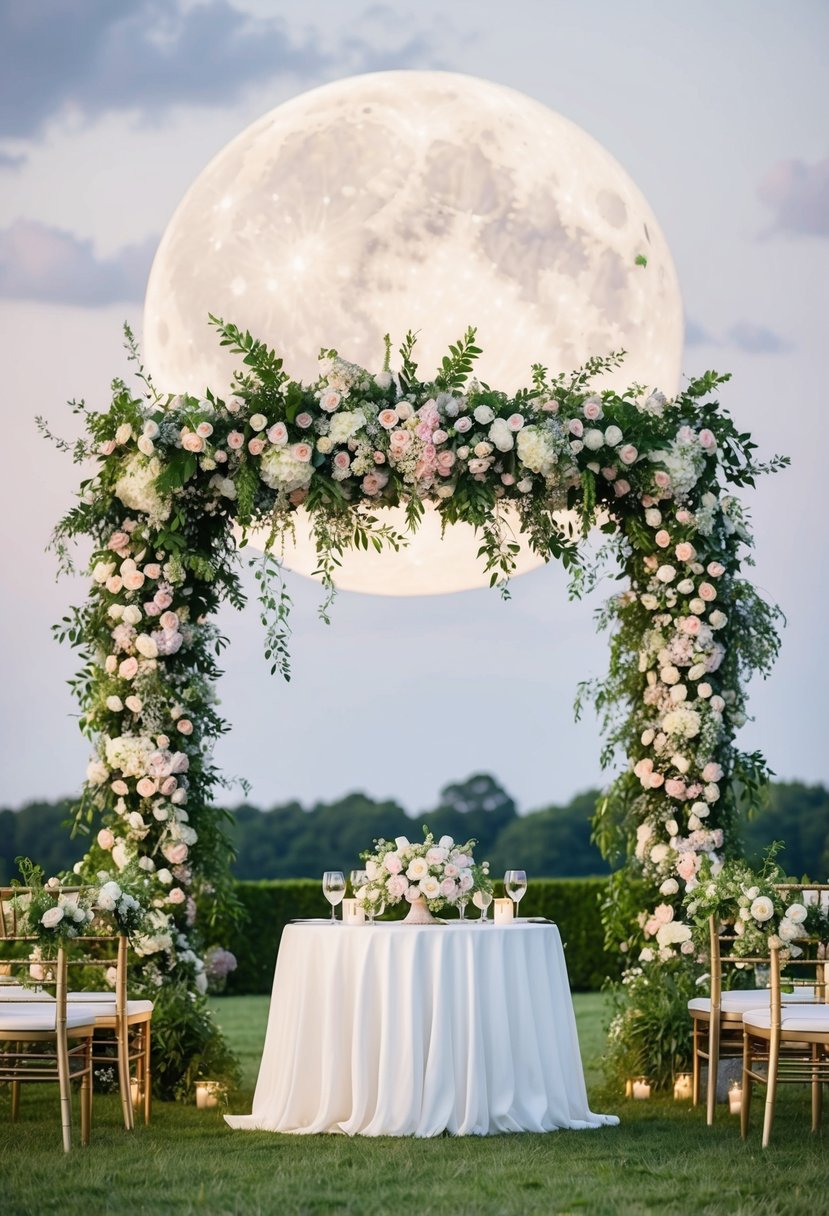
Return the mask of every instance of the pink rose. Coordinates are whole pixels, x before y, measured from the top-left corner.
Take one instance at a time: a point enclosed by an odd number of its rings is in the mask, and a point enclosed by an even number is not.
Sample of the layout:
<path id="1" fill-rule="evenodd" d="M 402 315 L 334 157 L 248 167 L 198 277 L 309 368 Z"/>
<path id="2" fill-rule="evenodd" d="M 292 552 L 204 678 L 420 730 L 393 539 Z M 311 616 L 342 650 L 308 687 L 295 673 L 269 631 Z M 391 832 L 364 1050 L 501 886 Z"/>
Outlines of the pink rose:
<path id="1" fill-rule="evenodd" d="M 179 617 L 175 612 L 169 611 L 165 611 L 160 618 L 159 623 L 164 631 L 175 631 L 179 625 Z"/>
<path id="2" fill-rule="evenodd" d="M 630 483 L 624 479 L 620 479 L 614 482 L 614 491 L 617 497 L 620 497 L 630 493 L 631 489 Z"/>
<path id="3" fill-rule="evenodd" d="M 661 548 L 667 548 L 671 541 L 670 535 L 666 530 L 662 529 L 655 534 L 655 543 Z"/>
<path id="4" fill-rule="evenodd" d="M 448 475 L 451 471 L 456 461 L 456 457 L 454 452 L 448 450 L 444 450 L 439 453 L 437 457 L 437 468 L 442 475 Z"/>
<path id="5" fill-rule="evenodd" d="M 133 570 L 124 575 L 123 582 L 126 589 L 131 591 L 135 591 L 139 589 L 143 586 L 145 579 L 144 573 L 138 570 Z"/>
<path id="6" fill-rule="evenodd" d="M 612 481 L 616 478 L 617 470 L 615 466 L 606 466 L 601 469 L 602 476 L 608 481 Z"/>
<path id="7" fill-rule="evenodd" d="M 157 617 L 161 612 L 160 607 L 153 601 L 149 601 L 143 605 L 145 614 L 149 617 Z"/>
<path id="8" fill-rule="evenodd" d="M 457 433 L 466 433 L 472 428 L 472 419 L 468 416 L 464 415 L 457 418 L 454 423 L 454 428 Z"/>
<path id="9" fill-rule="evenodd" d="M 296 461 L 306 463 L 310 461 L 312 456 L 312 449 L 309 444 L 301 442 L 294 445 L 291 450 L 291 455 Z"/>
<path id="10" fill-rule="evenodd" d="M 643 507 L 648 508 L 652 507 L 656 505 L 657 501 L 656 499 L 649 495 L 643 495 L 641 499 L 641 503 Z"/>
<path id="11" fill-rule="evenodd" d="M 118 673 L 121 678 L 128 680 L 134 678 L 138 671 L 138 661 L 134 656 L 130 656 L 121 662 L 118 669 Z"/>
<path id="12" fill-rule="evenodd" d="M 157 791 L 157 787 L 155 781 L 148 777 L 143 777 L 138 781 L 136 789 L 139 795 L 143 798 L 148 798 L 153 796 Z"/>
<path id="13" fill-rule="evenodd" d="M 362 492 L 370 496 L 376 495 L 383 487 L 383 483 L 377 474 L 369 473 L 363 479 L 361 483 Z"/>
<path id="14" fill-rule="evenodd" d="M 716 588 L 711 584 L 704 582 L 699 587 L 698 591 L 700 598 L 709 603 L 715 600 L 717 596 Z"/>
<path id="15" fill-rule="evenodd" d="M 181 440 L 182 447 L 186 450 L 193 453 L 200 453 L 204 448 L 204 441 L 198 434 L 188 431 L 182 435 Z"/>
<path id="16" fill-rule="evenodd" d="M 311 415 L 306 412 L 302 412 L 297 415 L 295 421 L 297 426 L 301 429 L 307 429 L 311 427 L 313 420 Z"/>
<path id="17" fill-rule="evenodd" d="M 511 414 L 507 419 L 507 426 L 510 431 L 517 432 L 523 428 L 525 420 L 523 416 L 519 413 Z"/>
<path id="18" fill-rule="evenodd" d="M 156 563 L 150 563 L 144 567 L 144 573 L 146 577 L 155 580 L 159 578 L 161 573 L 160 565 Z"/>
<path id="19" fill-rule="evenodd" d="M 226 452 L 222 449 L 218 449 L 214 451 L 214 459 L 218 464 L 222 464 L 227 462 L 228 457 Z"/>
<path id="20" fill-rule="evenodd" d="M 177 787 L 177 779 L 173 776 L 169 776 L 161 783 L 160 792 L 163 796 L 168 797 L 174 792 Z"/>
<path id="21" fill-rule="evenodd" d="M 693 615 L 678 619 L 678 625 L 681 631 L 690 636 L 695 636 L 699 631 L 701 623 L 699 617 Z"/>
<path id="22" fill-rule="evenodd" d="M 551 399 L 538 406 L 543 411 L 556 413 L 559 408 L 559 403 L 556 399 Z"/>
<path id="23" fill-rule="evenodd" d="M 650 778 L 648 784 L 650 788 L 654 789 L 662 786 L 664 782 L 664 776 L 659 773 L 655 772 L 650 775 Z"/>
<path id="24" fill-rule="evenodd" d="M 657 487 L 661 489 L 666 489 L 670 487 L 670 476 L 663 470 L 656 470 L 654 474 L 654 481 Z"/>
<path id="25" fill-rule="evenodd" d="M 213 432 L 213 427 L 208 421 L 201 421 L 196 428 L 196 434 L 204 439 L 209 438 Z"/>
<path id="26" fill-rule="evenodd" d="M 674 918 L 673 908 L 668 904 L 661 904 L 656 906 L 653 913 L 653 917 L 658 923 L 662 925 L 670 923 Z"/>
<path id="27" fill-rule="evenodd" d="M 676 866 L 677 875 L 686 882 L 695 876 L 699 862 L 699 858 L 694 854 L 685 852 L 679 860 Z"/>
<path id="28" fill-rule="evenodd" d="M 627 444 L 620 449 L 618 455 L 623 464 L 629 465 L 633 464 L 638 458 L 638 450 L 633 444 Z"/>
<path id="29" fill-rule="evenodd" d="M 455 880 L 450 877 L 447 877 L 442 881 L 440 889 L 443 897 L 452 900 L 456 897 L 458 890 Z"/>
<path id="30" fill-rule="evenodd" d="M 179 887 L 173 887 L 169 891 L 167 897 L 169 902 L 176 905 L 179 905 L 185 902 L 186 896 L 184 891 Z"/>
<path id="31" fill-rule="evenodd" d="M 672 777 L 665 782 L 665 791 L 669 797 L 679 800 L 686 798 L 686 786 L 684 781 Z"/>
<path id="32" fill-rule="evenodd" d="M 680 542 L 675 549 L 675 553 L 678 560 L 685 562 L 689 562 L 693 560 L 695 556 L 695 548 L 688 542 Z"/>
<path id="33" fill-rule="evenodd" d="M 574 418 L 569 421 L 568 426 L 569 433 L 579 438 L 582 437 L 584 430 L 583 424 L 580 419 Z"/>
<path id="34" fill-rule="evenodd" d="M 388 873 L 392 875 L 397 875 L 401 872 L 403 865 L 401 858 L 395 853 L 388 853 L 384 860 L 384 866 Z"/>
<path id="35" fill-rule="evenodd" d="M 647 555 L 643 560 L 643 564 L 646 570 L 652 572 L 656 570 L 659 564 L 658 559 L 655 555 Z"/>
<path id="36" fill-rule="evenodd" d="M 393 432 L 390 437 L 390 450 L 393 457 L 401 457 L 408 449 L 411 443 L 411 436 L 409 432 L 397 430 Z"/>
<path id="37" fill-rule="evenodd" d="M 251 455 L 258 456 L 263 452 L 265 445 L 265 441 L 261 438 L 257 437 L 251 439 L 248 443 L 248 450 Z"/>
<path id="38" fill-rule="evenodd" d="M 341 401 L 341 396 L 339 392 L 332 388 L 325 390 L 320 398 L 320 407 L 328 413 L 333 413 L 338 407 Z"/>
<path id="39" fill-rule="evenodd" d="M 704 427 L 699 433 L 698 439 L 701 446 L 708 451 L 713 450 L 716 446 L 716 438 L 712 431 Z"/>
<path id="40" fill-rule="evenodd" d="M 689 523 L 692 517 L 690 512 L 686 508 L 681 508 L 676 511 L 676 519 L 678 523 L 683 524 Z"/>
<path id="41" fill-rule="evenodd" d="M 336 468 L 340 470 L 346 470 L 350 467 L 351 461 L 350 455 L 344 451 L 338 451 L 334 457 L 333 463 Z"/>
<path id="42" fill-rule="evenodd" d="M 715 762 L 708 762 L 702 770 L 702 780 L 707 783 L 712 782 L 718 782 L 722 780 L 724 774 L 721 766 Z"/>
<path id="43" fill-rule="evenodd" d="M 380 465 L 384 464 L 386 461 L 386 457 L 383 452 L 378 450 L 373 453 L 373 457 L 375 464 Z"/>
<path id="44" fill-rule="evenodd" d="M 114 845 L 115 841 L 115 837 L 111 830 L 107 828 L 102 828 L 97 835 L 97 842 L 100 847 L 105 850 L 110 850 Z"/>
<path id="45" fill-rule="evenodd" d="M 167 591 L 161 590 L 157 590 L 153 597 L 153 601 L 158 608 L 163 611 L 170 607 L 173 601 L 173 597 Z"/>
<path id="46" fill-rule="evenodd" d="M 111 575 L 106 581 L 105 585 L 107 590 L 110 594 L 117 595 L 121 590 L 123 586 L 123 582 L 120 576 L 116 575 Z"/>
<path id="47" fill-rule="evenodd" d="M 118 797 L 126 797 L 129 793 L 129 787 L 123 780 L 117 779 L 111 783 L 111 789 Z"/>
<path id="48" fill-rule="evenodd" d="M 128 548 L 130 540 L 129 534 L 123 531 L 117 531 L 113 533 L 108 542 L 108 548 L 117 552 Z"/>
<path id="49" fill-rule="evenodd" d="M 388 408 L 381 411 L 378 416 L 378 421 L 383 428 L 390 431 L 397 423 L 399 419 L 396 409 Z"/>
<path id="50" fill-rule="evenodd" d="M 244 436 L 241 432 L 234 430 L 229 433 L 227 437 L 227 446 L 233 450 L 240 450 L 244 444 Z"/>
<path id="51" fill-rule="evenodd" d="M 193 728 L 192 722 L 189 719 L 181 718 L 177 721 L 176 726 L 177 730 L 182 734 L 186 736 L 192 734 Z"/>
<path id="52" fill-rule="evenodd" d="M 279 446 L 283 446 L 287 443 L 288 437 L 287 428 L 283 422 L 277 422 L 267 432 L 267 437 L 272 444 Z"/>
<path id="53" fill-rule="evenodd" d="M 98 451 L 102 456 L 107 457 L 114 452 L 116 446 L 115 439 L 102 442 L 99 446 Z"/>
<path id="54" fill-rule="evenodd" d="M 386 889 L 390 897 L 394 899 L 403 895 L 408 890 L 408 881 L 400 874 L 395 874 L 390 877 L 386 884 Z"/>
<path id="55" fill-rule="evenodd" d="M 707 565 L 707 573 L 712 577 L 717 578 L 722 576 L 725 571 L 725 567 L 721 562 L 713 561 Z"/>
<path id="56" fill-rule="evenodd" d="M 188 846 L 182 842 L 169 842 L 162 847 L 162 852 L 166 860 L 172 864 L 177 865 L 182 863 L 187 859 L 188 853 Z"/>

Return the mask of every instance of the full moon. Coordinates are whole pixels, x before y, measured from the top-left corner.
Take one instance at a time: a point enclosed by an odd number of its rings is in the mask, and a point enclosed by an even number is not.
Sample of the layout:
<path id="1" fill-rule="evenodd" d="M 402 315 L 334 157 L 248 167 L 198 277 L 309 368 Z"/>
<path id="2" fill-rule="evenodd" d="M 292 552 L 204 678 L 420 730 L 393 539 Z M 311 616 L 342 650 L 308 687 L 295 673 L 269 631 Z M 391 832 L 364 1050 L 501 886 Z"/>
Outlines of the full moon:
<path id="1" fill-rule="evenodd" d="M 603 383 L 619 389 L 634 381 L 673 394 L 679 383 L 683 322 L 676 272 L 664 237 L 643 195 L 612 156 L 575 124 L 516 91 L 471 77 L 441 72 L 398 71 L 348 78 L 301 95 L 265 115 L 226 146 L 195 180 L 162 237 L 149 280 L 143 321 L 146 363 L 161 391 L 227 392 L 236 363 L 220 348 L 206 318 L 211 312 L 250 330 L 277 350 L 294 379 L 314 380 L 320 346 L 333 347 L 345 358 L 376 370 L 382 365 L 384 333 L 397 343 L 410 328 L 419 332 L 416 357 L 424 380 L 433 375 L 449 343 L 474 324 L 483 353 L 475 367 L 479 378 L 510 393 L 529 383 L 532 363 L 541 362 L 552 372 L 572 370 L 590 356 L 625 348 L 625 365 Z M 436 520 L 416 535 L 392 571 L 388 554 L 349 554 L 336 582 L 341 588 L 386 594 L 428 594 L 484 585 L 467 529 L 451 528 L 441 542 Z M 317 566 L 313 547 L 299 528 L 299 541 L 285 556 L 286 565 L 308 575 Z M 525 548 L 518 563 L 521 572 L 542 561 Z M 436 545 L 452 546 L 436 561 Z"/>

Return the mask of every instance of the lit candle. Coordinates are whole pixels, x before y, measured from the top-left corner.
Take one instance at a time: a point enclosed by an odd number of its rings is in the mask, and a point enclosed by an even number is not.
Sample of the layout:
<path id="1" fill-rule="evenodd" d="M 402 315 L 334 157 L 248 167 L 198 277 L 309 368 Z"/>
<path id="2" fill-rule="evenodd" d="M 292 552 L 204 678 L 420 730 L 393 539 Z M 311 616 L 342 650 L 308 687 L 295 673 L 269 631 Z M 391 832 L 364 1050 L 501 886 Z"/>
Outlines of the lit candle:
<path id="1" fill-rule="evenodd" d="M 690 1074 L 683 1073 L 678 1075 L 675 1081 L 674 1088 L 674 1100 L 690 1100 L 692 1097 L 692 1078 Z"/>
<path id="2" fill-rule="evenodd" d="M 742 1099 L 742 1089 L 741 1085 L 738 1081 L 734 1081 L 731 1085 L 729 1091 L 729 1109 L 731 1114 L 736 1115 L 741 1113 Z"/>
<path id="3" fill-rule="evenodd" d="M 202 1109 L 215 1108 L 218 1104 L 217 1082 L 205 1081 L 196 1083 L 196 1102 L 197 1108 Z"/>
<path id="4" fill-rule="evenodd" d="M 643 1078 L 639 1078 L 633 1081 L 632 1088 L 632 1095 L 634 1099 L 639 1100 L 649 1099 L 651 1095 L 651 1087 L 647 1080 Z"/>
<path id="5" fill-rule="evenodd" d="M 494 900 L 494 921 L 496 925 L 501 924 L 509 924 L 513 922 L 514 918 L 514 908 L 513 901 L 508 898 L 503 898 Z"/>
<path id="6" fill-rule="evenodd" d="M 348 898 L 342 900 L 342 918 L 344 924 L 357 925 L 361 925 L 365 923 L 365 913 L 362 904 L 355 898 Z"/>
<path id="7" fill-rule="evenodd" d="M 132 1104 L 134 1107 L 139 1105 L 141 1098 L 141 1094 L 138 1082 L 136 1079 L 131 1079 L 130 1086 Z"/>

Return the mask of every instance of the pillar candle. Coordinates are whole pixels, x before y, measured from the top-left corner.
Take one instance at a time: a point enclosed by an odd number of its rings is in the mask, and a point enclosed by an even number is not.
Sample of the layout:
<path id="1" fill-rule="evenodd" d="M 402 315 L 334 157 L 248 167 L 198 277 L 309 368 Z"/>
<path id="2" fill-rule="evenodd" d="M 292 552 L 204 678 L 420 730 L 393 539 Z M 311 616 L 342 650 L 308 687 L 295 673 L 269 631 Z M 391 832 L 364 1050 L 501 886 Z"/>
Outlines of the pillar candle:
<path id="1" fill-rule="evenodd" d="M 514 916 L 514 911 L 513 900 L 506 898 L 503 898 L 494 900 L 494 920 L 496 925 L 501 924 L 509 924 L 513 922 Z"/>

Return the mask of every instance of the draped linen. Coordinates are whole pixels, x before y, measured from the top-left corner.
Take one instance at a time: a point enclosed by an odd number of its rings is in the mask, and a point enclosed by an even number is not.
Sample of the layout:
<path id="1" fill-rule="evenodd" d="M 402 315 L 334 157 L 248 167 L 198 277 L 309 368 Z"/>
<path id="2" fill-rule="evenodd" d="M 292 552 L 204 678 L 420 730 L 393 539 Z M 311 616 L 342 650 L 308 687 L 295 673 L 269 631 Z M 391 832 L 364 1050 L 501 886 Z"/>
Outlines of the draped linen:
<path id="1" fill-rule="evenodd" d="M 521 923 L 501 927 L 457 923 L 423 926 L 382 923 L 373 927 L 298 923 L 285 927 L 277 962 L 266 1039 L 251 1114 L 225 1117 L 232 1128 L 306 1134 L 329 1132 L 370 1136 L 480 1135 L 594 1128 L 619 1121 L 589 1111 L 563 949 L 556 926 Z"/>

